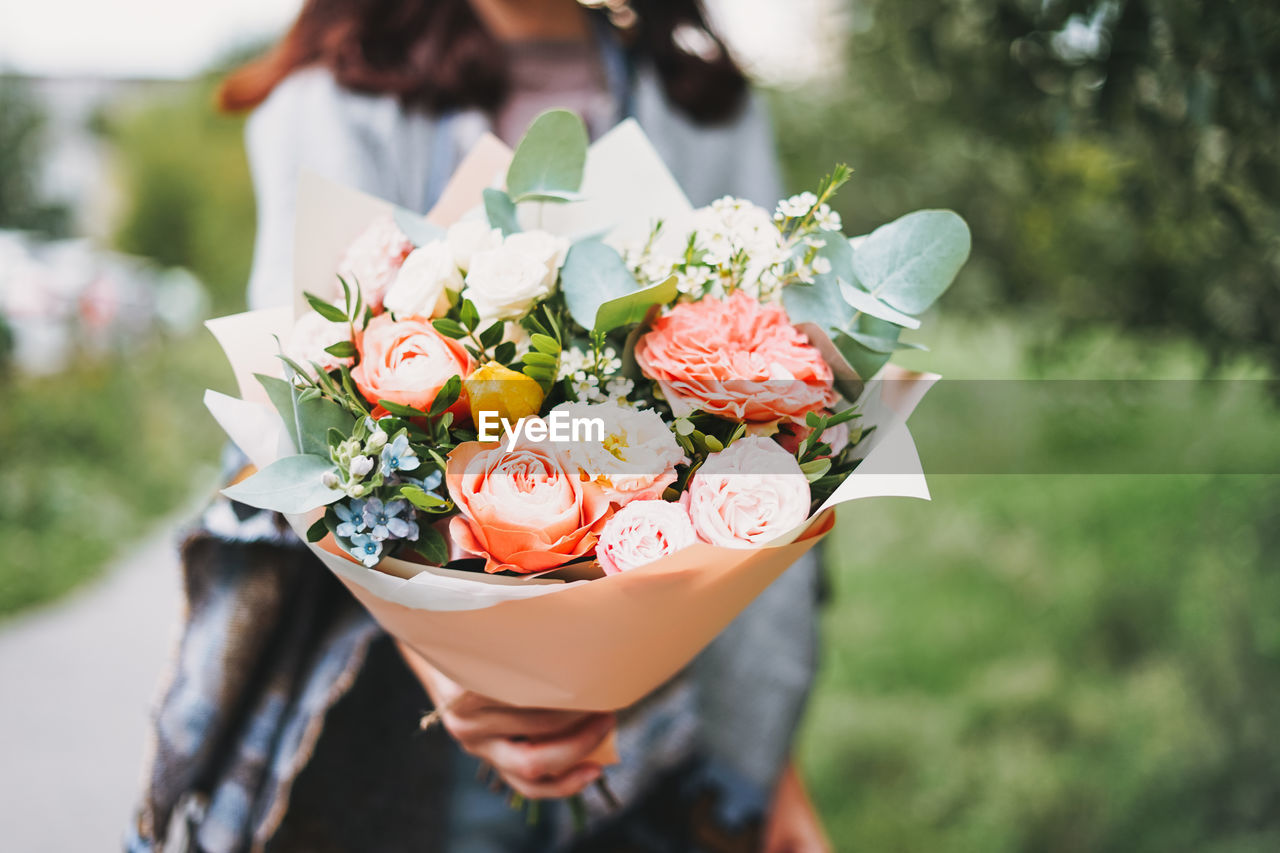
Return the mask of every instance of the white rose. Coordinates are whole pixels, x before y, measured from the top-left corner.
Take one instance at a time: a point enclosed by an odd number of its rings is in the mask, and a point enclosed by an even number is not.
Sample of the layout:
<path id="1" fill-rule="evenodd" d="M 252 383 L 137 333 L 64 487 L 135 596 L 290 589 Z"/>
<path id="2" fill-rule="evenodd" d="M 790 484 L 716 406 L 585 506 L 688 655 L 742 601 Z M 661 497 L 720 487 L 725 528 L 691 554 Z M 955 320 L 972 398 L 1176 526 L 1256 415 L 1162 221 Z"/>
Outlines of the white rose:
<path id="1" fill-rule="evenodd" d="M 544 263 L 534 256 L 504 247 L 478 252 L 472 257 L 462 296 L 473 302 L 481 318 L 483 327 L 495 320 L 517 319 L 527 313 L 536 301 L 549 295 L 550 289 L 546 282 L 547 269 Z"/>
<path id="2" fill-rule="evenodd" d="M 459 269 L 465 273 L 470 268 L 471 260 L 477 252 L 499 248 L 503 241 L 502 232 L 498 229 L 490 227 L 487 221 L 479 219 L 466 219 L 458 222 L 448 228 L 446 236 L 446 242 Z"/>
<path id="3" fill-rule="evenodd" d="M 536 230 L 511 234 L 503 241 L 503 248 L 529 255 L 543 263 L 547 271 L 546 285 L 549 290 L 553 289 L 560 268 L 563 264 L 570 245 L 568 239 L 545 232 Z"/>
<path id="4" fill-rule="evenodd" d="M 447 243 L 437 240 L 423 245 L 409 254 L 384 298 L 384 307 L 400 318 L 412 316 L 427 318 L 443 316 L 449 309 L 450 301 L 446 291 L 460 292 L 463 288 L 463 281 Z"/>
<path id="5" fill-rule="evenodd" d="M 351 328 L 349 324 L 329 321 L 313 311 L 308 311 L 294 323 L 284 350 L 285 354 L 310 373 L 314 362 L 327 372 L 352 363 L 352 358 L 337 358 L 324 350 L 328 347 L 340 342 L 351 340 Z"/>
<path id="6" fill-rule="evenodd" d="M 578 470 L 583 479 L 595 482 L 612 501 L 622 505 L 641 499 L 659 499 L 666 488 L 677 480 L 676 465 L 689 461 L 670 430 L 659 414 L 649 409 L 636 409 L 613 402 L 595 404 L 581 403 L 562 403 L 552 411 L 566 413 L 571 421 L 581 419 L 585 425 L 598 418 L 603 424 L 603 441 L 583 440 L 559 442 L 557 449 L 566 468 Z"/>

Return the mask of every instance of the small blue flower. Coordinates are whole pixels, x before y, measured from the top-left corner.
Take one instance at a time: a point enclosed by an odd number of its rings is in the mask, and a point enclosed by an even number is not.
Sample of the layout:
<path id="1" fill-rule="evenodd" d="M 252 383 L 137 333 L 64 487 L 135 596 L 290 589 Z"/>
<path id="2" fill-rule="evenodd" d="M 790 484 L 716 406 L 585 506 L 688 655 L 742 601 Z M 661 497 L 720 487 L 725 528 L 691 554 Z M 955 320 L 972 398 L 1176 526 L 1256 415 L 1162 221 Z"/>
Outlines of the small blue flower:
<path id="1" fill-rule="evenodd" d="M 365 530 L 365 524 L 363 515 L 364 511 L 365 501 L 356 499 L 345 502 L 341 502 L 334 505 L 335 513 L 341 521 L 335 528 L 336 535 L 341 538 L 350 539 L 356 534 Z"/>
<path id="2" fill-rule="evenodd" d="M 371 537 L 379 542 L 393 538 L 416 539 L 419 531 L 417 525 L 412 519 L 412 511 L 407 501 L 399 499 L 384 503 L 376 498 L 369 498 L 364 507 L 364 523 L 369 528 Z"/>
<path id="3" fill-rule="evenodd" d="M 419 467 L 420 461 L 410 447 L 407 436 L 403 432 L 381 450 L 381 471 L 384 477 L 389 477 L 400 471 L 411 471 Z"/>
<path id="4" fill-rule="evenodd" d="M 358 559 L 367 567 L 373 567 L 380 560 L 382 551 L 382 544 L 368 534 L 361 533 L 351 537 L 350 553 Z"/>

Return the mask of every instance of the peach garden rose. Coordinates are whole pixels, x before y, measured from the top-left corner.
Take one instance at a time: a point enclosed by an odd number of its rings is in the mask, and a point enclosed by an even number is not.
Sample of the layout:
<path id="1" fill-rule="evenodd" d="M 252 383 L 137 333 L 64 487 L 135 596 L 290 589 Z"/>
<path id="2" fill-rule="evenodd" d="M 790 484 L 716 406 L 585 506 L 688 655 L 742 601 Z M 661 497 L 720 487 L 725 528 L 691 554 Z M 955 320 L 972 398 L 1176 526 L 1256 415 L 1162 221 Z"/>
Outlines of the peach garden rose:
<path id="1" fill-rule="evenodd" d="M 697 409 L 728 419 L 758 426 L 772 426 L 781 421 L 803 423 L 806 412 L 821 410 L 834 404 L 833 373 L 821 354 L 791 322 L 782 307 L 760 303 L 740 291 L 723 300 L 709 298 L 696 302 L 678 304 L 658 320 L 641 339 L 634 354 L 645 376 L 656 381 L 678 417 Z"/>
<path id="2" fill-rule="evenodd" d="M 413 250 L 413 244 L 395 223 L 391 215 L 376 218 L 348 247 L 338 266 L 338 274 L 344 278 L 351 287 L 358 287 L 368 306 L 377 314 L 381 311 L 385 293 L 395 279 L 403 263 Z"/>
<path id="3" fill-rule="evenodd" d="M 531 442 L 523 433 L 509 452 L 504 444 L 462 443 L 450 453 L 445 479 L 448 491 L 460 514 L 450 519 L 450 534 L 462 551 L 485 558 L 487 572 L 511 571 L 530 574 L 552 569 L 593 552 L 599 531 L 610 513 L 610 501 L 595 484 L 581 481 L 576 472 L 565 470 L 552 443 Z"/>
<path id="4" fill-rule="evenodd" d="M 747 435 L 720 452 L 710 454 L 707 460 L 690 479 L 689 486 L 682 499 L 695 529 L 702 540 L 721 547 L 749 547 L 765 544 L 802 523 L 808 517 L 811 493 L 809 485 L 795 458 L 770 438 Z"/>
<path id="5" fill-rule="evenodd" d="M 461 343 L 440 335 L 425 318 L 393 319 L 388 313 L 372 318 L 356 343 L 361 359 L 351 372 L 352 378 L 364 399 L 374 404 L 383 399 L 425 411 L 448 380 L 455 375 L 468 376 L 475 364 Z M 465 390 L 451 410 L 456 418 L 469 417 Z"/>

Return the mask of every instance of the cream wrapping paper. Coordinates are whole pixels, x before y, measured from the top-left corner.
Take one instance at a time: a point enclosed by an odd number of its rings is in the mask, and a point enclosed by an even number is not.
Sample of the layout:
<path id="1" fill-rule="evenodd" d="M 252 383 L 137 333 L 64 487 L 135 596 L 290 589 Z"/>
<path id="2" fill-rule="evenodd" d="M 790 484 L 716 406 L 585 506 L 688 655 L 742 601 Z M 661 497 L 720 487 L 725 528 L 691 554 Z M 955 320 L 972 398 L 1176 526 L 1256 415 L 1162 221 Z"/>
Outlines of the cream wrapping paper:
<path id="1" fill-rule="evenodd" d="M 308 546 L 387 630 L 460 685 L 513 705 L 599 711 L 615 710 L 633 704 L 681 670 L 763 590 L 832 529 L 838 507 L 860 498 L 898 496 L 929 499 L 928 488 L 905 420 L 937 377 L 889 367 L 862 391 L 863 429 L 876 428 L 858 448 L 865 456 L 861 464 L 808 521 L 766 547 L 735 549 L 699 544 L 641 568 L 588 581 L 539 576 L 516 578 L 430 567 L 386 558 L 373 570 L 340 552 L 330 538 Z M 387 203 L 305 174 L 301 182 L 293 306 L 224 317 L 208 323 L 231 363 L 241 393 L 240 399 L 208 390 L 204 401 L 214 417 L 255 466 L 262 468 L 293 451 L 285 428 L 253 374 L 281 375 L 277 339 L 285 340 L 297 310 L 304 310 L 301 292 L 323 292 L 343 247 L 374 217 L 394 209 Z M 688 213 L 689 204 L 636 124 L 627 121 L 590 147 L 582 190 L 589 201 L 545 209 L 539 227 L 568 236 L 579 236 L 593 226 L 611 241 L 645 234 L 653 217 Z M 441 228 L 473 212 L 483 187 L 499 184 L 512 152 L 488 136 L 464 160 L 427 221 Z M 319 513 L 287 517 L 300 538 Z"/>

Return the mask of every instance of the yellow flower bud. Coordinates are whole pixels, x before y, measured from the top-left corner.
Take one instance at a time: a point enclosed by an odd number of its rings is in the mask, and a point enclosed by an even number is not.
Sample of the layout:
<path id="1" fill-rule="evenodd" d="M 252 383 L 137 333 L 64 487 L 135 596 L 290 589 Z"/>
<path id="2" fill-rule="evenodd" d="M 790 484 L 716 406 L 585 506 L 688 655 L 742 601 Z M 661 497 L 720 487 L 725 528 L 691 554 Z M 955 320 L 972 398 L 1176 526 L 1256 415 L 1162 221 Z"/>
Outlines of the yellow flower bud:
<path id="1" fill-rule="evenodd" d="M 522 373 L 510 369 L 495 362 L 488 362 L 473 371 L 463 382 L 468 397 L 473 423 L 480 424 L 480 412 L 495 412 L 499 418 L 504 418 L 513 423 L 524 417 L 537 415 L 544 399 L 544 393 L 536 380 Z"/>

